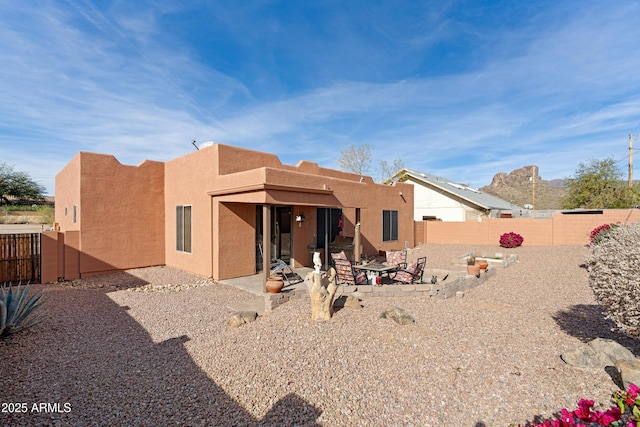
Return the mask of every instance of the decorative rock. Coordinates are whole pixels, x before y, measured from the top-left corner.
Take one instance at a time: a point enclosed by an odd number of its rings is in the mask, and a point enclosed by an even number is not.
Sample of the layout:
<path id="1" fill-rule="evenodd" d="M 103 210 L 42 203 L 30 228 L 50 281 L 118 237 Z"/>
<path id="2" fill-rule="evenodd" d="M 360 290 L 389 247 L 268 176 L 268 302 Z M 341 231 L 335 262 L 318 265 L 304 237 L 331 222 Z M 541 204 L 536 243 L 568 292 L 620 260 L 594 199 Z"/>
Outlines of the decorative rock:
<path id="1" fill-rule="evenodd" d="M 397 307 L 393 307 L 388 309 L 382 313 L 380 317 L 390 319 L 401 325 L 411 324 L 415 323 L 415 319 L 407 312 L 403 309 Z"/>
<path id="2" fill-rule="evenodd" d="M 622 360 L 630 360 L 635 359 L 634 354 L 628 349 L 615 341 L 607 339 L 597 338 L 587 343 L 595 352 L 603 366 L 614 366 L 617 361 Z"/>
<path id="3" fill-rule="evenodd" d="M 627 389 L 631 383 L 636 384 L 640 384 L 640 360 L 636 359 L 631 360 L 620 360 L 616 361 L 615 366 L 620 374 L 625 390 Z"/>
<path id="4" fill-rule="evenodd" d="M 237 312 L 232 315 L 228 321 L 228 326 L 232 328 L 237 328 L 247 323 L 255 321 L 258 316 L 256 312 L 248 311 L 244 311 L 240 312 Z"/>
<path id="5" fill-rule="evenodd" d="M 362 308 L 362 305 L 360 304 L 360 300 L 349 294 L 346 298 L 344 305 L 345 308 L 353 308 L 358 309 Z"/>
<path id="6" fill-rule="evenodd" d="M 457 291 L 456 293 L 456 297 L 461 298 L 463 298 L 465 294 L 463 291 Z"/>
<path id="7" fill-rule="evenodd" d="M 577 348 L 563 352 L 561 355 L 561 359 L 568 364 L 575 367 L 596 369 L 603 368 L 594 350 L 586 344 L 580 344 Z"/>
<path id="8" fill-rule="evenodd" d="M 617 361 L 635 359 L 634 354 L 629 350 L 615 341 L 601 338 L 597 338 L 586 344 L 581 344 L 574 349 L 565 351 L 561 356 L 562 360 L 566 363 L 573 366 L 582 368 L 603 369 L 608 366 L 615 366 Z"/>

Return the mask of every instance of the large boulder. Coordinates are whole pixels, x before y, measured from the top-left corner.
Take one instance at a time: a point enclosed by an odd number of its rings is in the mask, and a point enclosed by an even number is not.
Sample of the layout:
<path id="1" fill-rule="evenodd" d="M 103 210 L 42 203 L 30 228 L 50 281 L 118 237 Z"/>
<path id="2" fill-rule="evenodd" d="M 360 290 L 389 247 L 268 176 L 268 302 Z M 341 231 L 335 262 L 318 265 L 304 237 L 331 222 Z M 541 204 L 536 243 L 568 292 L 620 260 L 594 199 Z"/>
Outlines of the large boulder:
<path id="1" fill-rule="evenodd" d="M 566 363 L 574 367 L 592 369 L 605 369 L 611 366 L 615 366 L 620 375 L 623 384 L 626 389 L 630 383 L 640 384 L 640 360 L 628 349 L 615 341 L 601 338 L 596 338 L 588 343 L 579 345 L 562 353 L 561 358 Z"/>
<path id="2" fill-rule="evenodd" d="M 615 365 L 619 373 L 625 390 L 628 389 L 630 384 L 632 383 L 636 385 L 640 385 L 640 360 L 636 359 L 631 360 L 618 360 Z"/>
<path id="3" fill-rule="evenodd" d="M 603 366 L 615 366 L 615 363 L 620 360 L 630 360 L 635 359 L 634 354 L 628 349 L 615 341 L 607 339 L 597 338 L 587 343 L 595 352 L 599 360 Z"/>
<path id="4" fill-rule="evenodd" d="M 581 344 L 575 348 L 567 350 L 561 354 L 561 359 L 566 363 L 574 367 L 596 369 L 604 368 L 594 350 L 586 344 Z"/>

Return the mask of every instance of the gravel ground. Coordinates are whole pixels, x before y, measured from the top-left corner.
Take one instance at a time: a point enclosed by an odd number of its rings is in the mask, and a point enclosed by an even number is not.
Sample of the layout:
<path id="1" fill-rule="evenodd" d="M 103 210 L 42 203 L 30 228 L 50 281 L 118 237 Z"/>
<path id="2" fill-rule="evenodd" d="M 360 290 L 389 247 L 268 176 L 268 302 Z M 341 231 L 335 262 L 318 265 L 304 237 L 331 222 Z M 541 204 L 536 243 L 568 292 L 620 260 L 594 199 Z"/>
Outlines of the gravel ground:
<path id="1" fill-rule="evenodd" d="M 597 337 L 614 338 L 640 356 L 640 342 L 617 334 L 595 304 L 582 263 L 588 249 L 579 246 L 502 248 L 461 245 L 427 245 L 411 252 L 410 260 L 426 253 L 428 267 L 450 269 L 454 257 L 470 251 L 516 253 L 521 260 L 459 298 L 443 300 L 405 297 L 364 299 L 362 309 L 340 309 L 329 323 L 311 323 L 308 300 L 292 301 L 242 327 L 233 330 L 226 327 L 231 305 L 255 296 L 166 267 L 141 269 L 48 287 L 48 319 L 42 324 L 0 342 L 0 371 L 5 379 L 1 391 L 0 425 L 147 426 L 183 425 L 414 426 L 508 426 L 553 413 L 586 397 L 606 406 L 616 385 L 605 371 L 575 369 L 564 364 L 559 356 L 563 350 Z M 415 317 L 417 323 L 403 327 L 378 315 L 393 305 L 405 309 Z"/>

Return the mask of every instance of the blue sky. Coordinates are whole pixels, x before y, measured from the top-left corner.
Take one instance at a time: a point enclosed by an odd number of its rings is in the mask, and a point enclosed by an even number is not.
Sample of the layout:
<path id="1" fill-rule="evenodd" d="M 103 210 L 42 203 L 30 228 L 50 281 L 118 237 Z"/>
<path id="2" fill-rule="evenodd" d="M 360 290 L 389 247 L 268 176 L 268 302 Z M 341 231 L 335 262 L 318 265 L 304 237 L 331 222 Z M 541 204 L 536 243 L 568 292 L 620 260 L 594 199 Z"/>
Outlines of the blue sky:
<path id="1" fill-rule="evenodd" d="M 352 144 L 373 146 L 371 175 L 377 178 L 378 161 L 400 159 L 409 167 L 479 187 L 490 184 L 493 175 L 536 163 L 544 180 L 572 176 L 580 162 L 614 157 L 626 176 L 629 133 L 640 134 L 640 1 L 374 1 L 182 1 L 0 0 L 0 160 L 28 173 L 54 194 L 54 177 L 79 150 L 113 154 L 124 164 L 137 164 L 146 159 L 165 161 L 195 150 L 190 141 L 213 141 L 277 154 L 283 163 L 294 164 L 303 159 L 336 169 L 340 151 Z"/>

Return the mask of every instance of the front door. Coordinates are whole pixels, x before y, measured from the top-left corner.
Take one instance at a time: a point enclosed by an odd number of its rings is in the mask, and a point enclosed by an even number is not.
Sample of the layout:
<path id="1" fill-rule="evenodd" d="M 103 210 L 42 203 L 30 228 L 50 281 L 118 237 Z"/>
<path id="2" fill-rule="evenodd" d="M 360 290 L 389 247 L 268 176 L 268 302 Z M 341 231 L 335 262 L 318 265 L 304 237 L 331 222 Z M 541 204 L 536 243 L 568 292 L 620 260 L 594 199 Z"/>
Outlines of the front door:
<path id="1" fill-rule="evenodd" d="M 292 219 L 292 206 L 271 206 L 271 253 L 272 259 L 280 259 L 289 265 L 292 255 Z M 262 271 L 263 262 L 262 261 L 262 252 L 263 216 L 262 205 L 256 205 L 256 271 Z"/>
<path id="2" fill-rule="evenodd" d="M 317 219 L 316 248 L 319 249 L 327 248 L 324 252 L 324 264 L 329 266 L 329 256 L 328 245 L 335 240 L 336 236 L 339 235 L 342 230 L 341 225 L 342 209 L 336 208 L 317 208 Z"/>

